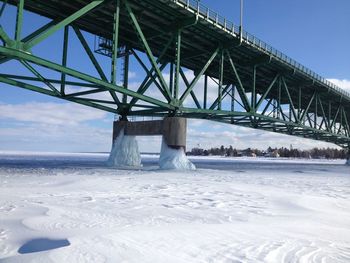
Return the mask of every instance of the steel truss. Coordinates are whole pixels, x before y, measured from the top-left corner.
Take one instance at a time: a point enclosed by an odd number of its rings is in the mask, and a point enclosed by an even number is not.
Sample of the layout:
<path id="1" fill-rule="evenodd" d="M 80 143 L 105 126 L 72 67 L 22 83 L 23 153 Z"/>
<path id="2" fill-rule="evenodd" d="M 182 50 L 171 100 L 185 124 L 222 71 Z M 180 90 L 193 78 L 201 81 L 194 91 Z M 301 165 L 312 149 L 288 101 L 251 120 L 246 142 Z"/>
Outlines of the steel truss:
<path id="1" fill-rule="evenodd" d="M 111 2 L 106 0 L 94 0 L 70 15 L 58 21 L 54 20 L 34 31 L 26 37 L 22 37 L 24 0 L 18 0 L 14 38 L 10 38 L 1 25 L 0 36 L 2 43 L 0 47 L 0 62 L 2 67 L 10 60 L 19 61 L 33 76 L 0 73 L 0 82 L 91 107 L 125 116 L 182 116 L 188 118 L 205 119 L 329 142 L 348 148 L 350 143 L 349 113 L 341 95 L 336 101 L 328 99 L 328 94 L 315 88 L 310 92 L 313 83 L 301 83 L 297 86 L 288 78 L 295 72 L 277 71 L 272 78 L 263 77 L 264 66 L 270 59 L 258 59 L 244 65 L 245 70 L 237 69 L 243 65 L 232 54 L 237 46 L 219 42 L 210 50 L 189 53 L 182 50 L 190 44 L 183 37 L 183 29 L 195 26 L 198 22 L 198 15 L 188 18 L 170 27 L 166 43 L 161 50 L 153 50 L 149 42 L 158 36 L 144 32 L 139 22 L 139 18 L 129 0 L 114 0 L 114 10 L 112 38 L 106 40 L 105 54 L 110 56 L 111 71 L 108 77 L 76 22 L 82 17 Z M 70 36 L 73 32 L 79 40 L 82 48 L 96 70 L 98 77 L 69 67 L 69 44 Z M 54 62 L 33 54 L 32 49 L 59 30 L 63 30 L 61 63 Z M 127 14 L 128 19 L 127 23 L 131 25 L 133 31 L 129 33 L 137 40 L 142 49 L 120 43 L 120 25 L 127 22 L 121 20 L 121 11 Z M 145 78 L 137 88 L 129 86 L 129 71 L 131 58 L 135 60 L 145 73 Z M 205 62 L 193 71 L 192 80 L 185 65 L 187 60 L 196 58 L 205 56 Z M 61 78 L 55 79 L 47 78 L 40 71 L 41 67 L 60 73 Z M 117 71 L 118 59 L 124 59 L 123 82 L 117 82 Z M 85 89 L 74 92 L 67 90 L 67 86 Z M 109 97 L 96 98 L 99 93 L 107 93 Z M 2 14 L 6 5 L 6 0 L 0 9 Z M 74 82 L 66 78 L 75 78 Z M 214 88 L 216 95 L 212 96 Z"/>

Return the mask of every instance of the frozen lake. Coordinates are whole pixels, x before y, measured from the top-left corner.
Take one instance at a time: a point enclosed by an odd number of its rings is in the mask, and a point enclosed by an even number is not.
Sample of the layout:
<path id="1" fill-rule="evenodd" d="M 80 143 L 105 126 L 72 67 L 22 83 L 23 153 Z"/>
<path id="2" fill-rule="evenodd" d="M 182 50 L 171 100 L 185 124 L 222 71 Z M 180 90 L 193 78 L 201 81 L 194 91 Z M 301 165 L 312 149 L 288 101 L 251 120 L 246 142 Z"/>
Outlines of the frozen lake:
<path id="1" fill-rule="evenodd" d="M 143 157 L 144 168 L 134 170 L 116 170 L 105 166 L 107 154 L 66 154 L 0 153 L 0 262 L 182 262 L 350 262 L 350 167 L 343 165 L 345 161 L 264 159 L 207 157 L 190 159 L 198 166 L 196 171 L 181 172 L 157 170 L 157 157 L 149 155 Z"/>

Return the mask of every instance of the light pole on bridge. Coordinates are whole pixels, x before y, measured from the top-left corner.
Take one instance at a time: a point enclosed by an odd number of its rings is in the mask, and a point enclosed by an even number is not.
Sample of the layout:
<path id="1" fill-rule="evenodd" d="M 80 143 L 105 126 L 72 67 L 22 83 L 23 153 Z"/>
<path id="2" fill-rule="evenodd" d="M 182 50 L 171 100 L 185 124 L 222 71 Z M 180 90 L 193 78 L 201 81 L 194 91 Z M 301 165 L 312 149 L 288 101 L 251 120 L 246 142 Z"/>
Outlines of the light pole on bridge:
<path id="1" fill-rule="evenodd" d="M 244 4 L 244 0 L 240 0 L 240 22 L 239 31 L 240 39 L 240 43 L 242 43 L 243 37 L 243 12 Z M 199 3 L 202 0 L 198 0 Z"/>
<path id="2" fill-rule="evenodd" d="M 240 25 L 239 29 L 240 39 L 240 43 L 242 43 L 243 37 L 243 8 L 244 0 L 240 0 Z"/>

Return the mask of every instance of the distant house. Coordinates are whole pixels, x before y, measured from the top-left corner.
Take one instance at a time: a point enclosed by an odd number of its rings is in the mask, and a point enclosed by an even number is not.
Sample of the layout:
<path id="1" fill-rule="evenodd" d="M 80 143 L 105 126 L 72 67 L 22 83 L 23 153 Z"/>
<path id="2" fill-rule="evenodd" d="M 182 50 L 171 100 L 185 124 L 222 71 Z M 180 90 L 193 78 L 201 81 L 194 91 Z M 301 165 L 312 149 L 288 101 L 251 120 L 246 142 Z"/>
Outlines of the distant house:
<path id="1" fill-rule="evenodd" d="M 241 152 L 242 154 L 242 156 L 252 157 L 256 157 L 257 156 L 255 152 L 250 148 L 246 149 Z"/>
<path id="2" fill-rule="evenodd" d="M 253 152 L 251 152 L 246 155 L 249 157 L 257 157 L 257 155 Z"/>
<path id="3" fill-rule="evenodd" d="M 279 154 L 277 149 L 274 150 L 270 152 L 265 153 L 264 157 L 266 157 L 279 158 L 280 156 L 280 154 Z"/>
<path id="4" fill-rule="evenodd" d="M 236 157 L 237 156 L 238 157 L 242 157 L 243 156 L 243 152 L 241 151 L 237 151 Z"/>

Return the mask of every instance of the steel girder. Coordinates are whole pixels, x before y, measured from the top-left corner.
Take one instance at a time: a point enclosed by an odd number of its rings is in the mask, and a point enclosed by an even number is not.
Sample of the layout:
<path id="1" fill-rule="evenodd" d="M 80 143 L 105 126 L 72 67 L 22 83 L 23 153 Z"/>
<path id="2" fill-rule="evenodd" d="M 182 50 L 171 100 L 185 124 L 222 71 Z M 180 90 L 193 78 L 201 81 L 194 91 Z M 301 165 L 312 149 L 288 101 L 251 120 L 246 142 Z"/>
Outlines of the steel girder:
<path id="1" fill-rule="evenodd" d="M 350 147 L 349 108 L 342 96 L 329 98 L 325 91 L 314 88 L 310 94 L 310 84 L 302 82 L 297 84 L 292 80 L 295 71 L 275 70 L 273 75 L 264 73 L 271 60 L 263 57 L 248 61 L 238 59 L 241 46 L 233 47 L 221 39 L 212 42 L 205 50 L 198 48 L 189 41 L 188 34 L 192 29 L 203 30 L 203 24 L 198 25 L 198 12 L 191 17 L 187 16 L 170 24 L 166 33 L 145 31 L 144 22 L 132 0 L 96 0 L 87 3 L 71 14 L 52 21 L 23 38 L 22 31 L 25 0 L 19 0 L 17 6 L 15 34 L 13 39 L 0 26 L 0 38 L 2 42 L 0 49 L 0 67 L 10 60 L 17 60 L 31 72 L 33 76 L 0 73 L 0 82 L 125 116 L 137 115 L 148 116 L 181 116 L 189 118 L 205 119 L 329 142 L 345 147 Z M 85 37 L 80 26 L 83 17 L 112 4 L 114 12 L 111 31 L 108 35 L 113 43 L 110 48 L 111 60 L 110 80 L 107 76 Z M 80 43 L 82 49 L 92 63 L 99 77 L 69 67 L 69 41 L 70 31 L 74 32 Z M 34 54 L 32 49 L 53 34 L 57 34 L 60 29 L 64 30 L 62 41 L 62 57 L 60 64 Z M 129 55 L 133 58 L 145 72 L 145 79 L 136 87 L 129 87 Z M 125 45 L 123 83 L 117 83 L 117 62 L 121 55 L 117 51 Z M 46 78 L 40 71 L 40 66 L 60 73 L 60 79 Z M 167 38 L 165 44 L 160 47 L 154 45 L 153 39 Z M 103 99 L 95 97 L 100 93 L 107 93 L 111 97 Z M 67 90 L 66 86 L 84 88 L 74 92 Z M 74 78 L 77 81 L 67 81 L 67 77 Z M 197 68 L 193 67 L 191 63 L 197 63 Z"/>

